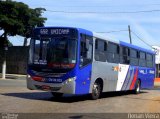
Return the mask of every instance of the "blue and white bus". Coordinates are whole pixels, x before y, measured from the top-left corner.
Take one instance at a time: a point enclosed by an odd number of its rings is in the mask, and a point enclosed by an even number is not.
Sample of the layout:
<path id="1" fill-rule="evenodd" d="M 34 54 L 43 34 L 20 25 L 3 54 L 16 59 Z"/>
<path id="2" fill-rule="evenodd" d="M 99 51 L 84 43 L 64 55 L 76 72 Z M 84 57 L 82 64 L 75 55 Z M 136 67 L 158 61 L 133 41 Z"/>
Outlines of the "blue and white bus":
<path id="1" fill-rule="evenodd" d="M 147 89 L 152 88 L 154 84 L 155 70 L 155 53 L 151 50 L 149 50 L 127 43 L 121 41 L 117 42 L 108 39 L 90 31 L 85 29 L 69 27 L 40 27 L 34 29 L 30 45 L 29 57 L 28 70 L 27 85 L 28 89 L 35 90 L 42 90 L 49 91 L 56 97 L 60 97 L 64 94 L 90 94 L 93 99 L 99 99 L 101 92 L 116 91 L 123 91 L 132 90 L 136 93 L 140 93 L 140 89 Z"/>

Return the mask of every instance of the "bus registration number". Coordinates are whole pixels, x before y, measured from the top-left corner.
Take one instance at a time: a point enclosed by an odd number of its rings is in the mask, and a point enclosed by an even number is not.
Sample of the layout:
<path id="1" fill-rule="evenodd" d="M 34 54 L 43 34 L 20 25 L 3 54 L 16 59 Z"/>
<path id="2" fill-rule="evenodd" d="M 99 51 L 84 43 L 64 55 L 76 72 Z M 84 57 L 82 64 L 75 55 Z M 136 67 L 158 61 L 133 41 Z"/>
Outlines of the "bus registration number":
<path id="1" fill-rule="evenodd" d="M 50 86 L 44 85 L 42 87 L 43 90 L 50 90 Z"/>

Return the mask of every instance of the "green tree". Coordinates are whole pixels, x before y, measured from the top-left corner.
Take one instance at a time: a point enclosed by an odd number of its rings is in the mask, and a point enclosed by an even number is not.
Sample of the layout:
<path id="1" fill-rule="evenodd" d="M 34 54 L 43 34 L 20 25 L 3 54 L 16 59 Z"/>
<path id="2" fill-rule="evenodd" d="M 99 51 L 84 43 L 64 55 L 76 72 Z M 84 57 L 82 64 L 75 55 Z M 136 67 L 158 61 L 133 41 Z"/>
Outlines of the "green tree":
<path id="1" fill-rule="evenodd" d="M 11 36 L 19 35 L 25 37 L 25 42 L 26 40 L 26 39 L 30 37 L 31 29 L 38 26 L 44 26 L 45 20 L 47 20 L 46 18 L 42 17 L 42 13 L 46 10 L 43 8 L 34 8 L 36 9 L 29 8 L 29 6 L 21 2 L 11 1 L 12 0 L 8 0 L 4 1 L 0 1 L 0 30 L 3 30 L 4 32 L 0 37 L 5 37 L 3 38 L 7 40 L 7 37 L 8 35 Z M 26 45 L 26 43 L 23 44 Z"/>
<path id="2" fill-rule="evenodd" d="M 29 8 L 29 6 L 21 2 L 11 1 L 13 0 L 8 0 L 4 1 L 0 0 L 0 30 L 4 32 L 1 34 L 0 35 L 0 43 L 3 47 L 4 46 L 9 43 L 8 42 L 7 36 L 12 36 L 19 35 L 25 37 L 24 44 L 25 46 L 27 42 L 27 38 L 28 38 L 32 35 L 30 35 L 33 28 L 39 26 L 44 26 L 44 24 L 47 19 L 43 17 L 42 16 L 43 11 L 45 11 L 45 9 L 43 8 L 34 8 L 36 9 Z M 5 63 L 5 58 L 4 61 Z"/>
<path id="3" fill-rule="evenodd" d="M 26 18 L 22 21 L 24 21 L 25 29 L 23 33 L 22 34 L 18 34 L 20 35 L 24 37 L 25 37 L 24 40 L 24 46 L 28 45 L 27 44 L 27 39 L 32 35 L 30 35 L 33 28 L 38 27 L 44 26 L 45 20 L 47 20 L 47 19 L 41 16 L 44 10 L 45 12 L 45 9 L 43 8 L 36 8 L 34 9 L 30 9 L 30 13 L 26 16 L 29 18 Z"/>

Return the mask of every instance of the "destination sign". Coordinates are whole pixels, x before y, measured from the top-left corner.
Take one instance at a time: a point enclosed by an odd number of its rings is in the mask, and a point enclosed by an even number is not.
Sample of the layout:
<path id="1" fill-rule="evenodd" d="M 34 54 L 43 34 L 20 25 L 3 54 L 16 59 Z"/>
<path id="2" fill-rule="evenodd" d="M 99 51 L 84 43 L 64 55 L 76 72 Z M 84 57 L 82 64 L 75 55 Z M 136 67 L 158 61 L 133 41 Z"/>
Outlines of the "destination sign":
<path id="1" fill-rule="evenodd" d="M 68 29 L 40 29 L 40 34 L 43 35 L 65 35 L 69 34 L 70 30 Z"/>
<path id="2" fill-rule="evenodd" d="M 64 28 L 58 27 L 60 28 L 56 27 L 52 27 L 48 28 L 49 27 L 44 27 L 42 28 L 35 28 L 33 31 L 33 37 L 63 37 L 74 38 L 78 38 L 78 33 L 77 29 L 73 28 Z"/>

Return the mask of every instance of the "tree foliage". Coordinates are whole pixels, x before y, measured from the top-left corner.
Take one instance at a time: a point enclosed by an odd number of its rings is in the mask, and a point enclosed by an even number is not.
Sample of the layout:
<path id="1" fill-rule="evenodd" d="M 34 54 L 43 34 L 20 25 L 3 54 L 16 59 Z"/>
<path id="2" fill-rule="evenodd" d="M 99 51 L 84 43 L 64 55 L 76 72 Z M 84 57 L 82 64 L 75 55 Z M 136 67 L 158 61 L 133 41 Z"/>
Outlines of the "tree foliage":
<path id="1" fill-rule="evenodd" d="M 47 19 L 43 17 L 42 16 L 43 11 L 45 11 L 45 9 L 43 8 L 34 8 L 36 9 L 29 8 L 29 6 L 21 2 L 19 2 L 8 0 L 4 1 L 0 0 L 0 30 L 3 30 L 4 32 L 4 33 L 0 35 L 0 37 L 5 37 L 4 38 L 5 39 L 7 39 L 7 35 L 12 36 L 19 35 L 28 38 L 30 37 L 31 29 L 38 26 L 44 26 L 44 24 Z"/>

